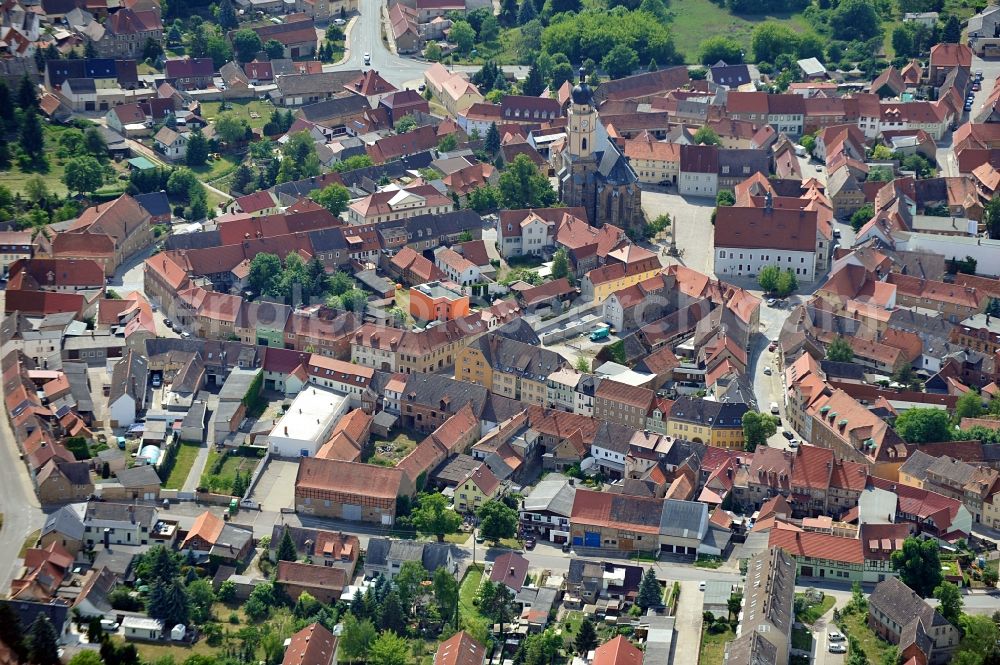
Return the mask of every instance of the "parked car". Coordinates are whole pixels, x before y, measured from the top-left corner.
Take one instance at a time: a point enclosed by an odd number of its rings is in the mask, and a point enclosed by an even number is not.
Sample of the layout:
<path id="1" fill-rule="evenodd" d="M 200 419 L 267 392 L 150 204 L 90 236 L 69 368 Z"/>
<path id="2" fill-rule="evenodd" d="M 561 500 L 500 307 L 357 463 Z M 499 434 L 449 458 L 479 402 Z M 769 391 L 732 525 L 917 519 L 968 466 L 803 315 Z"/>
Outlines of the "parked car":
<path id="1" fill-rule="evenodd" d="M 706 589 L 706 581 L 700 581 L 699 584 L 699 590 L 701 591 L 705 591 Z"/>
<path id="2" fill-rule="evenodd" d="M 798 448 L 800 444 L 799 440 L 793 439 L 789 440 L 789 448 L 793 449 L 793 450 Z"/>
<path id="3" fill-rule="evenodd" d="M 828 652 L 836 654 L 843 654 L 847 652 L 847 647 L 842 643 L 831 643 L 828 648 Z"/>
<path id="4" fill-rule="evenodd" d="M 785 430 L 781 433 L 786 439 L 791 440 L 794 438 L 794 434 L 790 431 L 789 430 Z"/>
<path id="5" fill-rule="evenodd" d="M 529 537 L 524 540 L 526 550 L 531 550 L 535 548 L 536 542 L 535 538 Z"/>
<path id="6" fill-rule="evenodd" d="M 763 370 L 764 375 L 770 376 L 772 374 L 772 370 L 770 366 L 765 366 Z"/>
<path id="7" fill-rule="evenodd" d="M 775 298 L 768 298 L 766 301 L 766 305 L 769 307 L 774 307 L 776 303 L 777 302 Z"/>
<path id="8" fill-rule="evenodd" d="M 828 638 L 832 642 L 841 642 L 846 640 L 845 636 L 837 630 L 833 630 L 829 632 Z"/>
<path id="9" fill-rule="evenodd" d="M 773 341 L 769 344 L 768 349 L 769 352 L 773 352 L 776 350 L 777 346 L 777 342 Z"/>
<path id="10" fill-rule="evenodd" d="M 571 544 L 568 540 L 562 544 L 562 548 L 561 548 L 563 552 L 567 553 L 571 551 Z"/>
<path id="11" fill-rule="evenodd" d="M 773 415 L 778 415 L 780 411 L 779 410 L 778 404 L 775 402 L 771 402 L 770 405 L 770 413 Z"/>
<path id="12" fill-rule="evenodd" d="M 972 89 L 974 92 L 978 92 L 981 88 L 980 82 L 976 82 L 972 84 Z"/>
<path id="13" fill-rule="evenodd" d="M 168 328 L 172 328 L 173 326 L 173 322 L 169 319 L 165 319 L 164 321 L 164 325 Z"/>
<path id="14" fill-rule="evenodd" d="M 151 384 L 153 388 L 159 388 L 162 384 L 162 378 L 160 374 L 153 374 Z"/>

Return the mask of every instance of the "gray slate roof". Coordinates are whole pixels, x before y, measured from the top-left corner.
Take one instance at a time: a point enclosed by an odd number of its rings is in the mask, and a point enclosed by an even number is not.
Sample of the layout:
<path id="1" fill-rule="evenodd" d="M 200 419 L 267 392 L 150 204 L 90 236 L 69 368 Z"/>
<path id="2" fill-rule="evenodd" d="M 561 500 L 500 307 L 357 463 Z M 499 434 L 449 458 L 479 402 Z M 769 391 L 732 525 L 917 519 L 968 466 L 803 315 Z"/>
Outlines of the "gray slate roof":
<path id="1" fill-rule="evenodd" d="M 708 519 L 707 505 L 699 502 L 667 499 L 664 503 L 660 521 L 660 534 L 664 536 L 686 538 L 703 538 L 707 529 Z"/>
<path id="2" fill-rule="evenodd" d="M 84 524 L 77 511 L 71 506 L 64 506 L 48 516 L 41 532 L 41 537 L 53 533 L 57 533 L 74 540 L 82 540 L 84 533 Z"/>

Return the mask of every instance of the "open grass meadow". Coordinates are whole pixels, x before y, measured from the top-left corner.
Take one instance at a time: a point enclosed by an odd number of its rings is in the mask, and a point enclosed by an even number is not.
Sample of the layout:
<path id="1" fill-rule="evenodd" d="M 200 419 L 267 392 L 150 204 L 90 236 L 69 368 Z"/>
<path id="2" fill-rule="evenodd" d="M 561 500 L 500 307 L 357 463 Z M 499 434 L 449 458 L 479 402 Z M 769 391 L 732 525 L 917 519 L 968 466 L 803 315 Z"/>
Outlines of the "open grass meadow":
<path id="1" fill-rule="evenodd" d="M 708 38 L 721 35 L 735 39 L 744 45 L 746 51 L 749 55 L 752 32 L 757 25 L 765 21 L 776 21 L 786 25 L 796 32 L 806 32 L 809 28 L 809 23 L 799 14 L 755 15 L 736 15 L 708 0 L 671 0 L 668 11 L 672 18 L 670 29 L 676 48 L 687 64 L 700 64 L 699 47 L 702 41 Z"/>

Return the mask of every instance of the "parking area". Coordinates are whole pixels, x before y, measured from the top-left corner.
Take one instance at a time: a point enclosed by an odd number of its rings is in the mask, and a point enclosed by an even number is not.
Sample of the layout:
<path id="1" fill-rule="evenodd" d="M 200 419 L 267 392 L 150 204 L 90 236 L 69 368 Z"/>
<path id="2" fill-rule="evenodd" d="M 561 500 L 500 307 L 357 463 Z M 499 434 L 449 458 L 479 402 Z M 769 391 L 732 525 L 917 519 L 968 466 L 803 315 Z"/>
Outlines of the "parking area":
<path id="1" fill-rule="evenodd" d="M 294 508 L 294 486 L 299 464 L 297 460 L 287 460 L 271 459 L 260 480 L 250 498 L 261 505 L 263 510 L 270 511 L 279 511 L 283 508 Z"/>

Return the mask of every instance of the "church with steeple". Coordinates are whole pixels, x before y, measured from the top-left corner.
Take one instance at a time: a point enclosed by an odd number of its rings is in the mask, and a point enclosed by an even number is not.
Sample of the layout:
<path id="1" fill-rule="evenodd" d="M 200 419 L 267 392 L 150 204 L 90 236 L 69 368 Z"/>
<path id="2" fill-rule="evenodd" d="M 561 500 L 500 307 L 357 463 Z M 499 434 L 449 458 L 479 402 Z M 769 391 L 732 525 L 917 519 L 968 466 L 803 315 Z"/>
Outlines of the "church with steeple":
<path id="1" fill-rule="evenodd" d="M 579 83 L 572 89 L 568 114 L 567 137 L 557 170 L 560 200 L 569 206 L 579 206 L 586 209 L 591 224 L 599 227 L 609 223 L 627 230 L 637 230 L 642 226 L 641 193 L 637 175 L 599 121 L 592 91 L 585 79 L 585 72 L 581 67 Z"/>

